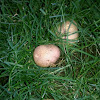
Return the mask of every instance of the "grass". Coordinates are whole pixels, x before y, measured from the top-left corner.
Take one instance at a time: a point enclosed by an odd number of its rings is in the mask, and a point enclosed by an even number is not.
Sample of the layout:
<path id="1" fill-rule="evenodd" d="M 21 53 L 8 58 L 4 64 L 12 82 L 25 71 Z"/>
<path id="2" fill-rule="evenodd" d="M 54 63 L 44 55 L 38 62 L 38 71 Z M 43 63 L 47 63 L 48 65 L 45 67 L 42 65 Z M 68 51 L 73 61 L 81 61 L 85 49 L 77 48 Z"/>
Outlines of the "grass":
<path id="1" fill-rule="evenodd" d="M 57 100 L 100 100 L 100 25 L 99 27 L 100 21 L 100 11 L 99 9 L 100 5 L 99 0 L 94 1 L 94 0 L 64 0 L 34 0 L 1 0 L 0 3 L 0 99 L 3 100 L 43 100 L 47 98 Z M 42 68 L 36 65 L 33 59 L 33 51 L 37 46 L 42 44 L 54 44 L 58 46 L 61 50 L 61 56 L 58 63 L 56 67 Z M 74 45 L 70 47 L 66 41 L 64 46 L 58 43 L 63 41 L 57 37 L 54 31 L 55 27 L 60 23 L 67 20 L 75 20 L 78 24 L 79 42 Z"/>

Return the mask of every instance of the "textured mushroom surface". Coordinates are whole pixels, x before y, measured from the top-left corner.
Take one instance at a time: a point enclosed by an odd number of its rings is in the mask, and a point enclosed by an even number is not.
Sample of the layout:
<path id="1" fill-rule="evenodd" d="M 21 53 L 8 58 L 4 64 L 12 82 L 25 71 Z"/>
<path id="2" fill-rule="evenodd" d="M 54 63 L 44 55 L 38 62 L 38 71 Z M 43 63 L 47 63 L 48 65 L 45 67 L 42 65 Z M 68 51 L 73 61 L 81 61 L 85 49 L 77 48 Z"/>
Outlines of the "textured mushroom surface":
<path id="1" fill-rule="evenodd" d="M 79 34 L 77 32 L 78 30 L 77 25 L 75 21 L 71 22 L 70 21 L 66 21 L 66 22 L 59 26 L 58 29 L 57 35 L 60 36 L 62 35 L 62 39 L 64 39 L 68 38 L 70 40 L 76 40 L 78 38 Z M 59 34 L 60 33 L 62 34 Z"/>
<path id="2" fill-rule="evenodd" d="M 51 66 L 55 63 L 57 63 L 55 62 L 59 59 L 60 55 L 60 49 L 56 46 L 51 44 L 49 45 L 41 45 L 36 48 L 35 49 L 33 53 L 33 57 L 36 64 L 41 67 L 46 67 Z"/>

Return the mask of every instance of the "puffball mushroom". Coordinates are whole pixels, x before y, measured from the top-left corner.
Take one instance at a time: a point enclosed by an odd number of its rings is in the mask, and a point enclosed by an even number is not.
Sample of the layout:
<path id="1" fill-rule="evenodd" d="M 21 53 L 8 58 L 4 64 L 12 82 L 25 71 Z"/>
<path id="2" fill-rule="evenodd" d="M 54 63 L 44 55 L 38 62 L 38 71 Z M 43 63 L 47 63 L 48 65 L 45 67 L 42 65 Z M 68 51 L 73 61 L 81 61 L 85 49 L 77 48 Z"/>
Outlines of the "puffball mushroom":
<path id="1" fill-rule="evenodd" d="M 33 57 L 36 64 L 41 67 L 47 67 L 51 66 L 55 63 L 57 63 L 55 62 L 59 59 L 60 55 L 60 49 L 56 46 L 51 44 L 49 45 L 41 45 L 35 48 L 34 52 L 33 53 Z"/>
<path id="2" fill-rule="evenodd" d="M 62 36 L 62 39 L 67 39 L 68 37 L 68 40 L 72 40 L 73 41 L 69 41 L 67 42 L 74 43 L 73 40 L 77 40 L 77 39 L 79 35 L 78 32 L 77 34 L 78 29 L 76 25 L 78 24 L 74 21 L 70 22 L 71 21 L 66 21 L 66 22 L 59 26 L 58 29 L 57 35 L 59 36 Z M 61 35 L 60 34 L 61 32 Z"/>

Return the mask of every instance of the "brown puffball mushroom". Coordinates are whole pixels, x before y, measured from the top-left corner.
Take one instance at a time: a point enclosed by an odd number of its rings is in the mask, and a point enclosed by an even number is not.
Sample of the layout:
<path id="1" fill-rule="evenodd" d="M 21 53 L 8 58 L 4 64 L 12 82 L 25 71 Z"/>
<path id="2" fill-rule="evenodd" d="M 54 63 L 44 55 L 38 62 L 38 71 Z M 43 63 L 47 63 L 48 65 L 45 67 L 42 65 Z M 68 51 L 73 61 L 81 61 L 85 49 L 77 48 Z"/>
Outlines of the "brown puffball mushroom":
<path id="1" fill-rule="evenodd" d="M 49 45 L 41 45 L 35 48 L 34 52 L 33 53 L 33 57 L 36 64 L 41 67 L 47 67 L 51 66 L 55 63 L 57 63 L 55 62 L 59 59 L 60 55 L 60 49 L 56 46 L 51 44 Z"/>
<path id="2" fill-rule="evenodd" d="M 63 40 L 67 39 L 68 36 L 68 40 L 72 40 L 73 41 L 69 41 L 67 42 L 74 43 L 73 40 L 77 40 L 77 39 L 79 35 L 77 32 L 78 31 L 77 24 L 75 21 L 71 22 L 70 21 L 66 21 L 66 22 L 59 26 L 57 31 L 59 32 L 55 33 L 59 36 L 62 36 L 62 39 L 65 39 Z M 61 34 L 60 35 L 60 33 L 61 33 Z"/>

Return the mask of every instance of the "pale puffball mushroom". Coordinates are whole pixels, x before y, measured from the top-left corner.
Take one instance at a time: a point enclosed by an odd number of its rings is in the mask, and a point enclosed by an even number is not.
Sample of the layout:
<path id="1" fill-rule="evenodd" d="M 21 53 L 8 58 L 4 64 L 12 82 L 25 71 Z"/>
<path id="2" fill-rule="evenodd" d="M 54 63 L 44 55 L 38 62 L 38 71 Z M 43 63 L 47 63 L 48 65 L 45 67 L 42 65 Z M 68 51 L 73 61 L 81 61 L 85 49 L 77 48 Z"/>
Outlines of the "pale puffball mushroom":
<path id="1" fill-rule="evenodd" d="M 67 42 L 74 43 L 73 40 L 77 40 L 77 39 L 79 35 L 77 32 L 78 31 L 77 24 L 75 21 L 69 22 L 71 21 L 66 21 L 66 22 L 59 26 L 58 28 L 58 32 L 56 33 L 58 36 L 62 36 L 62 39 L 67 39 L 68 37 L 68 40 L 72 40 L 73 41 L 69 41 Z M 61 33 L 61 34 L 60 35 L 60 33 Z"/>
<path id="2" fill-rule="evenodd" d="M 57 63 L 55 62 L 59 59 L 60 55 L 60 49 L 56 46 L 51 44 L 49 45 L 41 45 L 35 48 L 34 52 L 33 53 L 33 57 L 36 64 L 41 67 L 47 67 L 51 66 L 55 63 Z"/>

